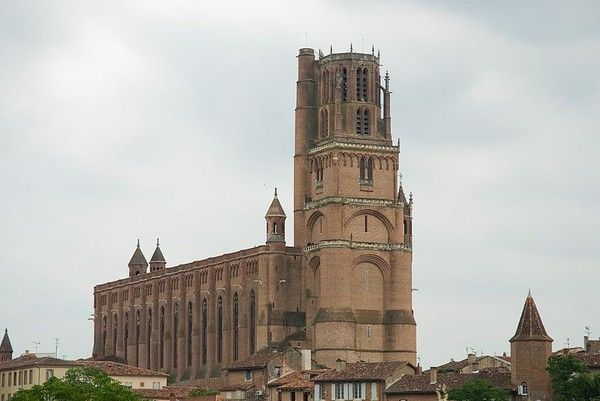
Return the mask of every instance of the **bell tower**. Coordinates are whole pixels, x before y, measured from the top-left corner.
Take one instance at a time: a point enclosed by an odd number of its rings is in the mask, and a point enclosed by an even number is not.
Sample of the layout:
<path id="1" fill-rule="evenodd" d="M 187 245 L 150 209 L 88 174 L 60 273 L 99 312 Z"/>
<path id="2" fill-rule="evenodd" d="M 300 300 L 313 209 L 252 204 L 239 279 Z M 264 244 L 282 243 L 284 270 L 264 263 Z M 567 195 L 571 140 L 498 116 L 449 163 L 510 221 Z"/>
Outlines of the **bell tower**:
<path id="1" fill-rule="evenodd" d="M 379 55 L 350 52 L 324 55 L 320 51 L 317 59 L 313 50 L 304 48 L 299 51 L 296 113 L 295 120 L 294 195 L 294 244 L 303 250 L 303 278 L 307 330 L 317 361 L 331 366 L 336 360 L 394 361 L 401 360 L 416 363 L 416 324 L 412 309 L 412 199 L 407 201 L 398 179 L 399 147 L 393 144 L 391 129 L 389 76 L 386 72 L 382 85 Z"/>

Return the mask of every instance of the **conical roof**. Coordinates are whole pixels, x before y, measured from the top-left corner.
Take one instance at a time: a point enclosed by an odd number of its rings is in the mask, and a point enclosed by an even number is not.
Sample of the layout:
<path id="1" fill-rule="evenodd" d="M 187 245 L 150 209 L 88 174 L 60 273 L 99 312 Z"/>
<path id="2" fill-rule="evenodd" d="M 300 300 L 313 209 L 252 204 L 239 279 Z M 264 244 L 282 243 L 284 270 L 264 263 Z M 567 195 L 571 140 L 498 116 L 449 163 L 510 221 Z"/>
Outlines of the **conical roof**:
<path id="1" fill-rule="evenodd" d="M 160 248 L 159 240 L 157 239 L 156 249 L 155 250 L 151 258 L 150 262 L 166 262 L 166 261 Z"/>
<path id="2" fill-rule="evenodd" d="M 275 191 L 273 200 L 267 212 L 265 217 L 286 217 L 286 215 L 278 199 L 277 193 L 277 189 L 275 187 Z"/>
<path id="3" fill-rule="evenodd" d="M 545 329 L 540 315 L 537 308 L 534 300 L 529 291 L 523 309 L 515 335 L 510 340 L 511 342 L 516 341 L 530 340 L 547 341 L 554 341 L 547 333 Z"/>
<path id="4" fill-rule="evenodd" d="M 137 265 L 148 266 L 148 263 L 142 251 L 141 252 L 140 244 L 139 239 L 135 250 L 128 265 L 129 266 L 135 266 Z"/>
<path id="5" fill-rule="evenodd" d="M 8 352 L 12 353 L 13 349 L 9 338 L 7 329 L 5 329 L 5 332 L 2 340 L 0 344 L 0 352 L 6 353 Z"/>

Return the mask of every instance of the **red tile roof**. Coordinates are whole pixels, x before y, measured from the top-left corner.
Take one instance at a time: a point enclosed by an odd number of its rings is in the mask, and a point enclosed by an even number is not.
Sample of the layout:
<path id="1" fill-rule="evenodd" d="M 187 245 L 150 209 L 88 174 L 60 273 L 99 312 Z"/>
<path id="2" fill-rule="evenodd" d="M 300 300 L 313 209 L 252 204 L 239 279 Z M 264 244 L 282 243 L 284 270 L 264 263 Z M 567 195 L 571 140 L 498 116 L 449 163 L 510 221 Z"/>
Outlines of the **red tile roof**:
<path id="1" fill-rule="evenodd" d="M 301 390 L 312 390 L 314 383 L 311 379 L 328 371 L 327 369 L 320 369 L 316 370 L 297 370 L 268 383 L 268 387 L 276 387 L 282 391 Z"/>
<path id="2" fill-rule="evenodd" d="M 0 370 L 12 369 L 16 368 L 32 366 L 74 366 L 76 362 L 45 356 L 47 357 L 38 357 L 34 354 L 25 354 L 21 356 L 8 361 L 3 362 L 0 366 Z"/>
<path id="3" fill-rule="evenodd" d="M 81 366 L 97 368 L 100 369 L 110 376 L 132 376 L 155 377 L 168 377 L 169 375 L 165 373 L 119 363 L 110 361 L 103 361 L 79 360 L 75 362 Z"/>
<path id="4" fill-rule="evenodd" d="M 166 387 L 161 389 L 134 389 L 133 391 L 141 396 L 145 399 L 149 399 L 168 400 L 173 396 L 177 398 L 189 398 L 193 390 L 192 388 L 176 387 Z"/>
<path id="5" fill-rule="evenodd" d="M 385 390 L 385 393 L 390 394 L 427 393 L 435 393 L 436 389 L 444 383 L 448 389 L 459 387 L 471 379 L 475 378 L 488 380 L 496 387 L 507 390 L 513 390 L 510 371 L 506 368 L 491 368 L 484 369 L 476 373 L 438 373 L 436 383 L 431 384 L 431 378 L 430 374 L 411 375 L 405 375 Z"/>
<path id="6" fill-rule="evenodd" d="M 244 370 L 259 369 L 267 367 L 268 362 L 284 354 L 281 352 L 274 352 L 267 349 L 253 354 L 242 360 L 234 362 L 229 365 L 227 369 L 230 370 Z"/>
<path id="7" fill-rule="evenodd" d="M 340 371 L 335 369 L 329 370 L 317 376 L 312 380 L 316 381 L 350 381 L 373 380 L 384 380 L 402 367 L 409 365 L 407 362 L 357 362 L 355 363 L 348 363 L 345 369 Z"/>

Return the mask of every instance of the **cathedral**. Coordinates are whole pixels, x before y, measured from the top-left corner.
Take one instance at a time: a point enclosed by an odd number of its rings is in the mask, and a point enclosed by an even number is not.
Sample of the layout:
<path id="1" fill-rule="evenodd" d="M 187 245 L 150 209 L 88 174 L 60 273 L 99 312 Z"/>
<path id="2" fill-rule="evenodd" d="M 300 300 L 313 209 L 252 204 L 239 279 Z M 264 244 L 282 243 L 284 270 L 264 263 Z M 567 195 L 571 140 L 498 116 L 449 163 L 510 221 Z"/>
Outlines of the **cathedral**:
<path id="1" fill-rule="evenodd" d="M 406 361 L 416 365 L 416 323 L 412 307 L 412 196 L 408 201 L 399 180 L 399 149 L 392 137 L 389 74 L 381 78 L 379 54 L 348 53 L 316 54 L 313 49 L 301 48 L 297 57 L 298 73 L 295 118 L 293 245 L 286 243 L 286 213 L 276 194 L 266 212 L 266 235 L 263 243 L 254 247 L 205 259 L 168 267 L 158 242 L 149 263 L 138 244 L 129 263 L 129 277 L 96 286 L 94 290 L 94 358 L 123 360 L 132 365 L 171 372 L 180 380 L 217 376 L 222 369 L 261 350 L 287 341 L 299 348 L 310 349 L 314 360 L 324 366 L 334 366 L 336 360 L 355 361 Z"/>

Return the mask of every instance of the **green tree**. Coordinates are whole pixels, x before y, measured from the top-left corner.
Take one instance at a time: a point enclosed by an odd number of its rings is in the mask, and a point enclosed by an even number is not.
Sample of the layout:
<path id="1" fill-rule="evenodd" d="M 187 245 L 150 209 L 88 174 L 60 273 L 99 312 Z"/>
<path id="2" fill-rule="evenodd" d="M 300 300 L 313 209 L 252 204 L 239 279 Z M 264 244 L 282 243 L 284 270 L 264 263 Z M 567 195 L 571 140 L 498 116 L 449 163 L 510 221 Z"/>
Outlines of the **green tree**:
<path id="1" fill-rule="evenodd" d="M 507 401 L 509 397 L 509 393 L 506 391 L 495 387 L 490 381 L 483 379 L 470 379 L 460 387 L 448 390 L 448 397 L 450 400 L 461 401 Z"/>
<path id="2" fill-rule="evenodd" d="M 553 388 L 555 401 L 587 401 L 600 399 L 600 375 L 590 373 L 588 368 L 580 361 L 572 355 L 554 355 L 549 358 L 547 369 L 551 377 Z"/>
<path id="3" fill-rule="evenodd" d="M 42 385 L 37 385 L 28 390 L 21 390 L 14 395 L 11 399 L 13 401 L 44 401 L 48 400 L 65 401 L 142 401 L 141 397 L 129 389 L 110 377 L 100 369 L 82 367 L 68 370 L 63 378 L 52 377 Z"/>

